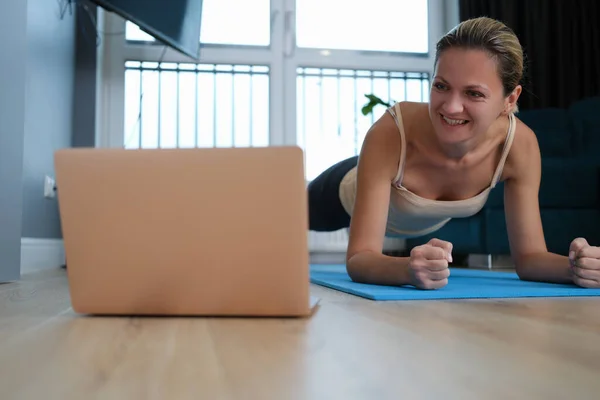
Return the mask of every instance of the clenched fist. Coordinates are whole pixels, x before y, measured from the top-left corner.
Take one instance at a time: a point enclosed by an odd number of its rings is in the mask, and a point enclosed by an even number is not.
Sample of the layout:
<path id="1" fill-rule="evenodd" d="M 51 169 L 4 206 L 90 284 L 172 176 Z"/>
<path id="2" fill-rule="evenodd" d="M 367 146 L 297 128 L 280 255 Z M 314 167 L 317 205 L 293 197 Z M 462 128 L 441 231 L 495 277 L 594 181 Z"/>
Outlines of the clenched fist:
<path id="1" fill-rule="evenodd" d="M 447 285 L 450 272 L 447 264 L 452 261 L 452 243 L 436 239 L 432 239 L 426 244 L 415 247 L 411 250 L 409 263 L 408 266 L 411 285 L 421 289 L 437 289 Z"/>
<path id="2" fill-rule="evenodd" d="M 569 259 L 574 283 L 579 286 L 589 288 L 600 288 L 600 247 L 590 246 L 584 238 L 577 238 L 571 242 L 569 253 Z"/>

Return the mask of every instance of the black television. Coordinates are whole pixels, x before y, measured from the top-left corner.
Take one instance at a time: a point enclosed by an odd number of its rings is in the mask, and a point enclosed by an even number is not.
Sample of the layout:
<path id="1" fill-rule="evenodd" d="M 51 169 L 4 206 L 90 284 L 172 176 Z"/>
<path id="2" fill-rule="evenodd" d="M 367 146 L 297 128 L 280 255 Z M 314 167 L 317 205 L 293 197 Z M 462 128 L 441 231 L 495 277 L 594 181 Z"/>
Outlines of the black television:
<path id="1" fill-rule="evenodd" d="M 113 12 L 137 25 L 141 29 L 156 39 L 194 59 L 199 59 L 201 21 L 203 0 L 89 0 L 107 11 Z"/>

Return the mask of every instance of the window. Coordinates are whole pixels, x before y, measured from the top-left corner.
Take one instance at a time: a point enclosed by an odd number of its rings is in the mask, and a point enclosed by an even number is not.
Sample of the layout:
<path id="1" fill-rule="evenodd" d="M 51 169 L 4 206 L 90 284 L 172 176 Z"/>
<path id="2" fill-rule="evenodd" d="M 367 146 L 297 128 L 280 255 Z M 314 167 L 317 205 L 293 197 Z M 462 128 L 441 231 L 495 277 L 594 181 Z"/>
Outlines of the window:
<path id="1" fill-rule="evenodd" d="M 200 39 L 202 43 L 209 44 L 269 46 L 270 42 L 270 0 L 254 0 L 250 1 L 230 0 L 204 0 L 201 33 Z"/>
<path id="2" fill-rule="evenodd" d="M 269 70 L 267 66 L 229 65 L 128 61 L 125 65 L 125 132 L 123 144 L 125 148 L 223 147 L 244 146 L 268 146 L 269 82 Z"/>
<path id="3" fill-rule="evenodd" d="M 270 5 L 269 0 L 240 1 L 236 0 L 204 0 L 202 5 L 201 28 L 200 41 L 205 44 L 266 46 L 270 45 Z M 154 38 L 143 31 L 133 23 L 126 21 L 126 41 L 136 41 L 155 42 Z"/>
<path id="4" fill-rule="evenodd" d="M 302 48 L 337 49 L 416 53 L 426 54 L 428 50 L 428 12 L 427 1 L 419 0 L 370 0 L 369 5 L 357 3 L 353 6 L 346 0 L 296 0 L 297 45 Z"/>
<path id="5" fill-rule="evenodd" d="M 368 116 L 363 115 L 361 110 L 366 100 L 364 94 L 374 94 L 389 103 L 396 101 L 428 101 L 429 77 L 427 73 L 413 73 L 366 70 L 334 69 L 328 68 L 298 68 L 297 73 L 297 143 L 305 149 L 307 179 L 312 180 L 322 171 L 342 159 L 358 154 L 365 135 L 369 128 L 384 110 L 380 108 Z"/>
<path id="6" fill-rule="evenodd" d="M 256 146 L 300 145 L 305 150 L 306 177 L 309 181 L 333 163 L 358 153 L 365 135 L 372 122 L 384 112 L 384 107 L 378 106 L 371 115 L 363 115 L 361 109 L 367 102 L 366 94 L 374 94 L 387 102 L 406 100 L 428 101 L 430 78 L 433 61 L 432 49 L 436 38 L 443 34 L 446 16 L 443 0 L 373 0 L 368 6 L 333 0 L 205 0 L 202 21 L 200 60 L 191 60 L 171 49 L 167 49 L 133 24 L 111 14 L 106 16 L 104 44 L 106 82 L 102 91 L 105 106 L 100 133 L 103 145 L 129 148 Z M 120 28 L 124 35 L 116 35 Z"/>

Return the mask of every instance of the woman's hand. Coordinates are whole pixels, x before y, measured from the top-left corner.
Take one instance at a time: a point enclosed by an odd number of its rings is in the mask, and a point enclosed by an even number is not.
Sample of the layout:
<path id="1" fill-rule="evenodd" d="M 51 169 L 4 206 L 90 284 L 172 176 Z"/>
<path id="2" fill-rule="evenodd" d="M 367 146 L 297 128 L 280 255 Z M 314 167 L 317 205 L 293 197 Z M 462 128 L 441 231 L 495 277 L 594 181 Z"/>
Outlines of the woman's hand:
<path id="1" fill-rule="evenodd" d="M 576 285 L 587 288 L 600 288 L 600 247 L 592 246 L 589 245 L 586 239 L 582 238 L 576 238 L 571 243 L 569 251 L 569 258 L 571 269 L 573 276 L 573 281 Z"/>
<path id="2" fill-rule="evenodd" d="M 422 289 L 437 289 L 447 285 L 450 272 L 447 264 L 453 260 L 451 254 L 453 245 L 451 243 L 437 239 L 431 239 L 428 243 L 414 248 L 411 251 L 408 266 L 410 281 L 413 286 Z"/>

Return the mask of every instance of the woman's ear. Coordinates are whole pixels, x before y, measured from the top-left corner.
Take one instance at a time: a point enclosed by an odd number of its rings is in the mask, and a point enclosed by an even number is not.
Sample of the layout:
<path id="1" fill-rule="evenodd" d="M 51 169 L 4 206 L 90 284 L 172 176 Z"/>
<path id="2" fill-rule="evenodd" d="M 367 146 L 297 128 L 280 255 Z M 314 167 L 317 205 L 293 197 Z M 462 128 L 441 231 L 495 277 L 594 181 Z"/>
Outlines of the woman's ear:
<path id="1" fill-rule="evenodd" d="M 516 112 L 517 108 L 517 102 L 519 98 L 522 91 L 522 87 L 521 85 L 517 85 L 511 94 L 505 99 L 505 103 L 504 114 L 507 114 L 511 112 Z"/>

